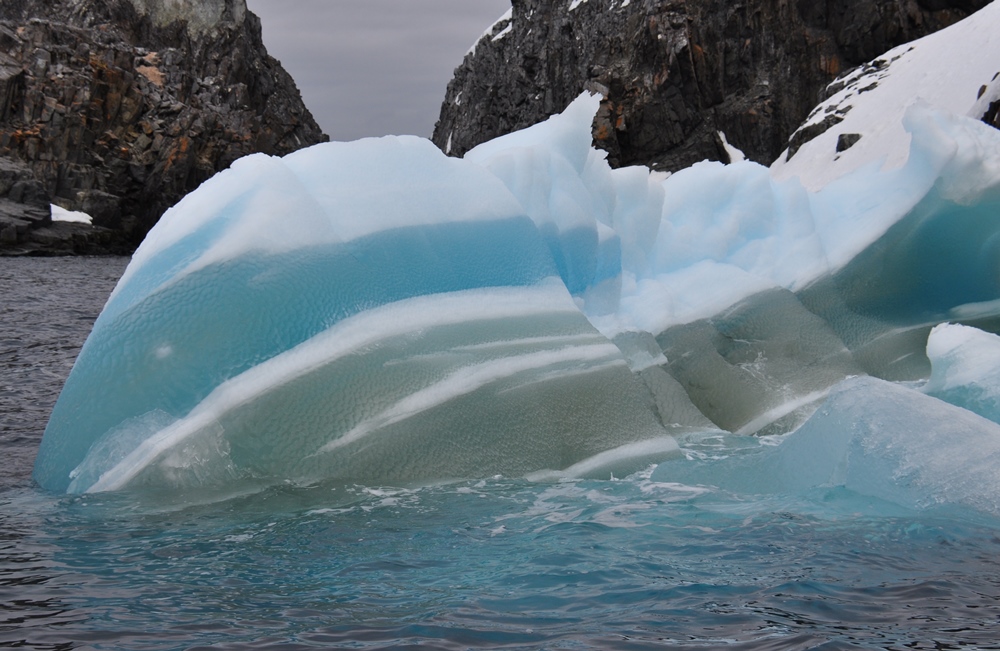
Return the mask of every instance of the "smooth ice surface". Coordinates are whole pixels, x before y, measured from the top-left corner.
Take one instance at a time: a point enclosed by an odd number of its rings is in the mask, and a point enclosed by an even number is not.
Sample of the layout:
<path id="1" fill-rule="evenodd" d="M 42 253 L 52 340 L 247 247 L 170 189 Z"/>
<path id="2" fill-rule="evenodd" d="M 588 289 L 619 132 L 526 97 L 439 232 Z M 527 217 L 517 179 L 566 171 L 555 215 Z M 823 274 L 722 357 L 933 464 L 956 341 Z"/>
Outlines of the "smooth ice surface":
<path id="1" fill-rule="evenodd" d="M 806 424 L 775 450 L 779 465 L 774 476 L 783 476 L 791 487 L 800 489 L 817 485 L 842 485 L 854 491 L 913 508 L 927 508 L 948 504 L 963 505 L 995 515 L 1000 514 L 1000 480 L 996 472 L 1000 459 L 1000 426 L 966 410 L 956 408 L 902 386 L 868 378 L 845 382 Z"/>
<path id="2" fill-rule="evenodd" d="M 716 462 L 681 460 L 662 463 L 652 475 L 654 481 L 704 484 L 744 493 L 798 495 L 817 489 L 843 487 L 856 494 L 875 498 L 886 504 L 921 510 L 955 504 L 992 515 L 1000 515 L 1000 478 L 995 470 L 1000 462 L 1000 425 L 966 410 L 925 395 L 916 390 L 872 378 L 854 378 L 841 383 L 803 426 L 776 445 L 762 446 L 754 441 L 742 446 L 732 442 Z"/>
<path id="3" fill-rule="evenodd" d="M 908 501 L 953 499 L 987 509 L 955 482 L 938 486 L 930 475 L 954 471 L 925 451 L 933 440 L 874 439 L 877 422 L 893 437 L 911 409 L 929 422 L 965 422 L 971 409 L 992 417 L 999 378 L 973 363 L 994 346 L 981 337 L 930 328 L 945 321 L 964 321 L 986 330 L 1000 330 L 1000 132 L 975 119 L 976 100 L 962 90 L 983 72 L 978 62 L 958 75 L 941 50 L 954 41 L 993 61 L 998 4 L 860 73 L 879 75 L 879 86 L 852 96 L 845 129 L 860 115 L 871 129 L 840 159 L 810 154 L 836 133 L 808 142 L 793 159 L 765 168 L 730 151 L 733 164 L 703 162 L 667 177 L 637 167 L 613 169 L 591 143 L 591 121 L 602 100 L 585 92 L 559 116 L 483 144 L 460 159 L 448 158 L 425 139 L 396 137 L 319 145 L 279 159 L 260 155 L 242 159 L 171 209 L 140 247 L 100 317 L 53 411 L 33 476 L 46 488 L 73 492 L 250 483 L 338 481 L 416 483 L 490 476 L 617 476 L 679 453 L 674 436 L 794 434 L 782 448 L 790 456 L 800 440 L 827 439 L 876 451 L 849 487 L 869 491 L 859 477 L 927 466 Z M 861 401 L 862 390 L 835 389 L 844 378 L 869 375 L 891 380 L 924 380 L 934 370 L 926 390 L 955 404 L 878 383 L 860 385 L 885 398 L 885 405 Z M 777 473 L 792 482 L 796 469 Z"/>
<path id="4" fill-rule="evenodd" d="M 1000 337 L 971 327 L 954 324 L 940 324 L 931 331 L 927 346 L 927 353 L 932 365 L 931 377 L 922 390 L 928 394 L 969 410 L 1000 424 Z"/>

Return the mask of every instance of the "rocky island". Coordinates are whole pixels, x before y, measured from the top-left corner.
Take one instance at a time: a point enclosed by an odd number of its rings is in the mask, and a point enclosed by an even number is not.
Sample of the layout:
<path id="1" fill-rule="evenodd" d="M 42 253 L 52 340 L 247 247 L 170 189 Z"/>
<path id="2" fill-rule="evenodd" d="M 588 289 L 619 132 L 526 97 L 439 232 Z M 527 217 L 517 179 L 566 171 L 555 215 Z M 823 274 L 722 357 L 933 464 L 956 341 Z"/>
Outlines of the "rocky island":
<path id="1" fill-rule="evenodd" d="M 292 77 L 264 49 L 259 19 L 239 0 L 7 0 L 0 4 L 0 253 L 29 254 L 130 252 L 166 210 L 198 185 L 242 156 L 257 152 L 282 155 L 327 139 L 304 104 Z M 93 216 L 93 226 L 51 221 L 49 203 Z"/>

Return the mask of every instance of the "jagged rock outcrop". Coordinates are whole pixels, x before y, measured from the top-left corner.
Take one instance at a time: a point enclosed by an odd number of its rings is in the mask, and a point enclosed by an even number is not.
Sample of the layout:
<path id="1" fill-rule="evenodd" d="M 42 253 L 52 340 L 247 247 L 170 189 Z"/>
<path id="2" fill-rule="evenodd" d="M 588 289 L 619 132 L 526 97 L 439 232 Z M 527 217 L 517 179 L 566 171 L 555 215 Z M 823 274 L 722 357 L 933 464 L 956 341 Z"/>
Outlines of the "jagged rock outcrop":
<path id="1" fill-rule="evenodd" d="M 51 196 L 29 167 L 18 161 L 0 155 L 0 255 L 57 255 L 127 253 L 130 247 L 121 234 L 111 229 L 78 222 L 53 221 L 50 206 Z"/>
<path id="2" fill-rule="evenodd" d="M 704 159 L 729 160 L 719 132 L 751 159 L 768 164 L 786 148 L 790 136 L 819 101 L 826 86 L 840 74 L 874 58 L 893 47 L 945 27 L 987 4 L 989 0 L 847 0 L 843 2 L 797 0 L 513 0 L 512 15 L 494 25 L 469 53 L 451 81 L 432 140 L 449 154 L 460 155 L 483 141 L 534 124 L 561 110 L 585 88 L 600 93 L 606 98 L 594 123 L 594 144 L 608 151 L 613 165 L 646 164 L 658 169 L 677 170 Z"/>
<path id="3" fill-rule="evenodd" d="M 292 79 L 262 45 L 260 23 L 241 0 L 5 0 L 0 6 L 0 155 L 20 162 L 30 169 L 53 203 L 92 214 L 95 224 L 124 235 L 124 246 L 137 244 L 165 210 L 212 175 L 249 153 L 285 154 L 326 139 L 304 105 Z"/>
<path id="4" fill-rule="evenodd" d="M 0 246 L 13 245 L 25 238 L 31 230 L 47 226 L 51 223 L 47 193 L 28 167 L 18 162 L 7 158 L 0 157 Z"/>
<path id="5" fill-rule="evenodd" d="M 982 110 L 981 120 L 986 123 L 996 128 L 1000 129 L 1000 72 L 998 72 L 989 85 L 984 85 L 980 91 L 979 97 L 981 106 L 977 107 Z"/>

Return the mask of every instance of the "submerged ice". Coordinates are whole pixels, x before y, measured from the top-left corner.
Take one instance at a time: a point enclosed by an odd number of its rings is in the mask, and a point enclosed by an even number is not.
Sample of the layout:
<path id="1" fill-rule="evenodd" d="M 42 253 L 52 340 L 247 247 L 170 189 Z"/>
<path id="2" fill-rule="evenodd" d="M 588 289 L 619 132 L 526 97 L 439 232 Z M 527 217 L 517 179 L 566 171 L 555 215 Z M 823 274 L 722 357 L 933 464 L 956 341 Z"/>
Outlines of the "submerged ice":
<path id="1" fill-rule="evenodd" d="M 743 494 L 808 494 L 812 491 L 846 489 L 855 495 L 874 499 L 868 507 L 887 514 L 900 507 L 907 509 L 950 508 L 959 507 L 995 516 L 1000 514 L 1000 482 L 996 470 L 1000 461 L 1000 425 L 976 414 L 906 387 L 870 377 L 847 378 L 833 389 L 823 404 L 806 422 L 777 445 L 744 446 L 739 452 L 709 463 L 693 463 L 691 458 L 674 459 L 658 466 L 652 476 L 654 481 L 699 483 Z"/>
<path id="2" fill-rule="evenodd" d="M 928 95 L 908 98 L 893 124 L 905 141 L 882 130 L 845 163 L 819 139 L 770 169 L 749 161 L 699 164 L 667 177 L 639 167 L 613 170 L 591 144 L 590 123 L 601 99 L 585 94 L 546 123 L 482 144 L 461 160 L 448 158 L 424 139 L 396 137 L 320 145 L 279 159 L 259 155 L 240 160 L 169 211 L 141 246 L 93 329 L 52 415 L 36 462 L 35 479 L 48 489 L 79 492 L 148 486 L 189 488 L 252 481 L 412 483 L 497 475 L 544 477 L 621 474 L 672 458 L 656 472 L 664 482 L 687 472 L 675 438 L 727 432 L 737 435 L 790 434 L 762 471 L 739 471 L 749 489 L 804 490 L 819 481 L 915 506 L 950 499 L 983 509 L 988 460 L 993 460 L 1000 389 L 992 360 L 1000 326 L 1000 132 L 965 114 L 979 98 L 955 81 L 945 102 Z M 939 422 L 938 439 L 906 433 Z M 973 19 L 987 22 L 1000 10 L 991 5 Z M 957 110 L 955 95 L 968 91 L 966 109 Z M 918 53 L 947 40 L 915 43 Z M 958 36 L 980 33 L 959 24 Z M 961 465 L 978 468 L 963 479 Z M 942 66 L 925 74 L 951 74 Z"/>

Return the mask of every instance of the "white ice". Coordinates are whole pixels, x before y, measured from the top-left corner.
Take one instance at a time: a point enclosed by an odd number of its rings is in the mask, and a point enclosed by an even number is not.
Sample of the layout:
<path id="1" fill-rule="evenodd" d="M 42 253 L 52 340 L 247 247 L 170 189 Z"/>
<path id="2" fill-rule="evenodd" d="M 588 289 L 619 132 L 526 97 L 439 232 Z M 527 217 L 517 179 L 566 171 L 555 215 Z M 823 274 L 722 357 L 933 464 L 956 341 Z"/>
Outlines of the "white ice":
<path id="1" fill-rule="evenodd" d="M 51 217 L 53 222 L 66 222 L 75 223 L 92 224 L 93 220 L 92 216 L 86 213 L 78 211 L 70 211 L 52 203 L 51 208 Z"/>
<path id="2" fill-rule="evenodd" d="M 927 353 L 932 365 L 931 377 L 923 388 L 924 392 L 975 412 L 1000 424 L 1000 336 L 971 327 L 949 323 L 936 326 L 928 338 Z"/>

